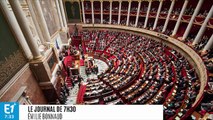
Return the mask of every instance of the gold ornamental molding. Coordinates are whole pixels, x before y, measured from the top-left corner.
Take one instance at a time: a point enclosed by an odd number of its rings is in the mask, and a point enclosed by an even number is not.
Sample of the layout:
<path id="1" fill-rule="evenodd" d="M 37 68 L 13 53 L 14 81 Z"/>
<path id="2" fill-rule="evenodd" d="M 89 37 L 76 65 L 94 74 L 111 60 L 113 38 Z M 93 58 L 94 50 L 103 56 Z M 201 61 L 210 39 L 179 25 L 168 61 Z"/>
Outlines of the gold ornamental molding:
<path id="1" fill-rule="evenodd" d="M 27 62 L 25 58 L 20 50 L 18 50 L 11 55 L 10 56 L 5 58 L 5 61 L 0 61 L 0 89 L 8 82 L 11 76 L 17 72 L 19 68 L 23 66 Z"/>

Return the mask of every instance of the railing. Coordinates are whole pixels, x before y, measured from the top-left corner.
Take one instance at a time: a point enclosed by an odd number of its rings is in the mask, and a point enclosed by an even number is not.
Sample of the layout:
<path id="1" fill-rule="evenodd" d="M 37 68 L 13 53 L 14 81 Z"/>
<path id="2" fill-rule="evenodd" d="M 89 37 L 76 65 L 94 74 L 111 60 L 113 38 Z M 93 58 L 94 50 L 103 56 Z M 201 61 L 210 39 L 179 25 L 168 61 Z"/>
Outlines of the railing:
<path id="1" fill-rule="evenodd" d="M 205 16 L 196 16 L 194 24 L 201 26 L 205 19 Z M 191 15 L 183 15 L 181 19 L 181 22 L 189 23 L 191 18 Z M 177 20 L 179 16 L 179 14 L 171 14 L 170 16 L 170 20 L 177 21 Z M 150 12 L 149 17 L 150 18 L 155 19 L 157 14 L 157 12 Z M 163 19 L 165 20 L 167 16 L 167 12 L 166 14 L 164 13 L 160 13 L 159 18 L 159 19 Z M 213 28 L 213 25 L 211 23 L 213 22 L 213 18 L 210 18 L 209 23 L 208 21 L 207 27 L 212 28 Z M 146 17 L 146 12 L 142 11 L 140 11 L 140 13 L 139 17 Z M 124 11 L 121 11 L 121 15 L 123 16 L 127 16 L 127 11 L 123 12 Z M 85 14 L 92 14 L 92 11 L 91 10 L 87 10 L 86 9 Z M 103 14 L 105 15 L 109 15 L 110 13 L 109 9 L 108 11 L 104 11 Z M 95 11 L 94 14 L 100 15 L 102 13 L 99 11 Z M 130 15 L 130 17 L 133 16 L 135 17 L 136 16 L 136 12 L 134 15 L 133 13 L 135 12 L 131 12 Z M 118 14 L 117 10 L 116 12 L 113 12 L 112 15 L 118 15 Z"/>

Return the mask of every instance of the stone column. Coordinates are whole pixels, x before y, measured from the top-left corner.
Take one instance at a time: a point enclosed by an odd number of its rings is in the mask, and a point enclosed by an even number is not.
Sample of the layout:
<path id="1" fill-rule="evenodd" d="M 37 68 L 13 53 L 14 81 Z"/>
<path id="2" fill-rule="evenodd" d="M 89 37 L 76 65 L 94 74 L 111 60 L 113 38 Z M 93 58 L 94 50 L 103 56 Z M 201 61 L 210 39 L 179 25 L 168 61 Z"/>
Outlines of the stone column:
<path id="1" fill-rule="evenodd" d="M 139 1 L 138 2 L 138 6 L 136 18 L 135 25 L 136 28 L 138 24 L 138 21 L 140 13 L 141 4 L 141 0 Z"/>
<path id="2" fill-rule="evenodd" d="M 212 34 L 208 42 L 205 46 L 203 50 L 204 52 L 211 49 L 213 46 L 213 34 Z"/>
<path id="3" fill-rule="evenodd" d="M 119 2 L 119 7 L 118 20 L 118 25 L 120 25 L 121 12 L 121 8 L 122 2 L 121 0 Z"/>
<path id="4" fill-rule="evenodd" d="M 188 2 L 188 0 L 185 0 L 182 8 L 177 21 L 173 32 L 172 35 L 172 36 L 176 35 L 177 32 L 181 22 L 181 19 L 187 6 Z"/>
<path id="5" fill-rule="evenodd" d="M 163 0 L 160 0 L 160 2 L 157 13 L 157 16 L 156 16 L 153 28 L 154 31 L 156 29 L 159 17 L 161 9 L 163 4 Z"/>
<path id="6" fill-rule="evenodd" d="M 201 7 L 204 0 L 199 0 L 199 1 L 193 14 L 187 27 L 182 38 L 182 40 L 185 40 L 187 38 L 193 24 L 194 20 L 198 13 Z"/>
<path id="7" fill-rule="evenodd" d="M 58 14 L 61 27 L 62 30 L 63 28 L 64 27 L 61 13 L 58 0 L 55 0 L 56 8 L 57 8 L 57 12 Z"/>
<path id="8" fill-rule="evenodd" d="M 101 24 L 103 24 L 103 0 L 100 1 L 101 7 Z"/>
<path id="9" fill-rule="evenodd" d="M 85 14 L 84 5 L 84 0 L 81 1 L 82 7 L 82 13 L 83 19 L 83 23 L 86 24 Z"/>
<path id="10" fill-rule="evenodd" d="M 149 15 L 151 7 L 152 2 L 153 1 L 149 0 L 149 3 L 147 12 L 145 21 L 144 26 L 145 29 L 147 26 Z"/>
<path id="11" fill-rule="evenodd" d="M 94 7 L 93 4 L 94 6 L 93 2 L 95 1 L 91 0 L 90 2 L 91 2 L 92 15 L 92 24 L 94 24 Z"/>
<path id="12" fill-rule="evenodd" d="M 128 0 L 128 4 L 129 2 L 128 7 L 128 12 L 127 17 L 126 26 L 130 25 L 129 24 L 129 20 L 131 7 L 131 0 Z"/>
<path id="13" fill-rule="evenodd" d="M 109 24 L 111 24 L 112 18 L 112 2 L 114 1 L 110 0 L 109 3 L 110 1 L 110 11 L 109 20 Z"/>
<path id="14" fill-rule="evenodd" d="M 209 20 L 213 15 L 213 5 L 210 10 L 209 11 L 209 12 L 202 25 L 194 41 L 193 40 L 193 45 L 198 44 L 202 38 L 204 32 L 205 32 L 207 24 Z"/>
<path id="15" fill-rule="evenodd" d="M 35 41 L 31 32 L 28 24 L 26 23 L 28 23 L 24 13 L 22 10 L 21 6 L 18 0 L 8 0 L 10 3 L 12 9 L 16 17 L 21 29 L 23 34 L 24 34 L 24 38 L 25 37 L 31 51 L 33 55 L 34 60 L 35 59 L 38 59 L 42 57 L 39 51 L 38 47 L 36 43 L 36 39 Z"/>
<path id="16" fill-rule="evenodd" d="M 170 8 L 168 12 L 166 20 L 163 28 L 162 32 L 165 32 L 167 28 L 169 22 L 170 16 L 174 6 L 175 2 L 175 0 L 172 0 L 172 2 L 170 6 Z"/>
<path id="17" fill-rule="evenodd" d="M 48 28 L 45 20 L 44 17 L 42 10 L 40 5 L 39 0 L 31 0 L 33 8 L 34 8 L 34 13 L 35 11 L 36 16 L 31 16 L 37 19 L 37 23 L 38 22 L 40 27 L 43 34 L 43 36 L 45 40 L 45 41 L 50 42 L 51 40 Z"/>
<path id="18" fill-rule="evenodd" d="M 65 14 L 65 12 L 63 4 L 63 0 L 59 0 L 59 4 L 61 11 L 63 20 L 64 28 L 65 26 L 65 31 L 67 31 L 67 22 Z"/>
<path id="19" fill-rule="evenodd" d="M 39 25 L 39 22 L 38 22 L 36 17 L 38 16 L 35 14 L 35 10 L 33 10 L 33 8 L 32 4 L 30 0 L 27 0 L 28 5 L 29 9 L 33 22 L 34 25 L 36 29 L 36 33 L 37 32 L 39 37 L 42 44 L 46 44 L 46 41 L 43 36 L 41 29 Z"/>
<path id="20" fill-rule="evenodd" d="M 12 30 L 14 33 L 14 34 L 17 38 L 17 40 L 21 47 L 24 53 L 24 54 L 28 60 L 32 59 L 33 57 L 30 49 L 22 32 L 21 31 L 20 27 L 13 13 L 11 12 L 13 11 L 10 11 L 6 2 L 6 0 L 0 0 L 0 7 L 3 13 L 4 13 L 4 17 L 7 19 L 8 23 L 12 29 Z"/>

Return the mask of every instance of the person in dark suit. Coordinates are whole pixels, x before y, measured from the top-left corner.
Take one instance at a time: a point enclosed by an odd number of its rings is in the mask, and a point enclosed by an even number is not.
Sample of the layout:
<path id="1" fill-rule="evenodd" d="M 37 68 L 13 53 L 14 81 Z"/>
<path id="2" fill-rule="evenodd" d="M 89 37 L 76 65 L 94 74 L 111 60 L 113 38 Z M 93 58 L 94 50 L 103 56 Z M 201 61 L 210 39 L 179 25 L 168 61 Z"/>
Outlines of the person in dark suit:
<path id="1" fill-rule="evenodd" d="M 74 26 L 74 36 L 78 36 L 78 29 L 76 23 Z"/>
<path id="2" fill-rule="evenodd" d="M 68 78 L 70 75 L 70 68 L 68 67 L 66 67 Z"/>

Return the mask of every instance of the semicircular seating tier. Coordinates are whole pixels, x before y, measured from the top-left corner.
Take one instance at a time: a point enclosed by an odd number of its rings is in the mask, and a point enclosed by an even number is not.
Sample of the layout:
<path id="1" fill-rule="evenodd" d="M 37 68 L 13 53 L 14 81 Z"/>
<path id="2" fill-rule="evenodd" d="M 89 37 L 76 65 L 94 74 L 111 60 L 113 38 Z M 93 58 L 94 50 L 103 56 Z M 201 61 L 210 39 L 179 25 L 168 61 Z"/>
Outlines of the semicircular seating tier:
<path id="1" fill-rule="evenodd" d="M 164 117 L 167 119 L 181 118 L 189 111 L 195 102 L 200 90 L 200 79 L 194 67 L 190 63 L 186 57 L 176 50 L 168 46 L 162 42 L 156 41 L 151 38 L 145 36 L 123 31 L 105 30 L 95 30 L 89 29 L 81 31 L 82 40 L 85 44 L 84 46 L 87 53 L 93 53 L 95 58 L 104 60 L 108 65 L 108 69 L 99 75 L 97 79 L 88 80 L 84 97 L 84 104 L 155 104 L 162 104 L 164 107 Z"/>

